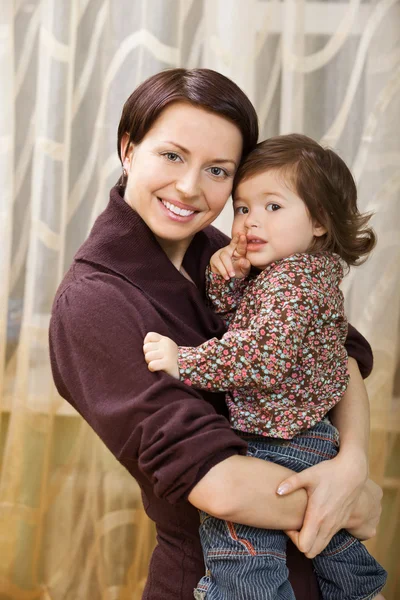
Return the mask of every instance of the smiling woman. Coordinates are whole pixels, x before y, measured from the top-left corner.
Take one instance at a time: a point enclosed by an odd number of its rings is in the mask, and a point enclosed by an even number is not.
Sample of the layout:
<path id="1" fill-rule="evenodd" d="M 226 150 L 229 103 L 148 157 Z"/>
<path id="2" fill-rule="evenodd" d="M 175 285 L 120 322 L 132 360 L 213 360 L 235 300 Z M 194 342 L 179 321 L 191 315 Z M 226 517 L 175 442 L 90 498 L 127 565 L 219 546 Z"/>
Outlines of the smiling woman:
<path id="1" fill-rule="evenodd" d="M 212 254 L 227 243 L 227 237 L 210 225 L 230 196 L 236 167 L 258 141 L 257 117 L 251 102 L 233 82 L 214 71 L 176 69 L 159 73 L 143 83 L 125 103 L 118 131 L 118 152 L 125 171 L 111 192 L 108 206 L 98 218 L 60 286 L 54 302 L 50 330 L 50 349 L 53 374 L 59 393 L 76 408 L 140 486 L 146 512 L 156 524 L 159 541 L 152 557 L 144 600 L 188 600 L 204 571 L 198 531 L 198 508 L 224 519 L 229 511 L 232 521 L 287 530 L 301 527 L 307 503 L 307 493 L 302 489 L 283 498 L 275 494 L 278 486 L 292 471 L 245 455 L 247 444 L 230 429 L 223 395 L 196 391 L 162 373 L 149 372 L 141 351 L 146 332 L 153 329 L 174 339 L 179 345 L 196 346 L 213 336 L 221 337 L 225 330 L 222 322 L 205 303 L 205 268 Z M 336 485 L 342 494 L 333 509 L 335 526 L 349 525 L 360 526 L 369 519 L 373 527 L 379 508 L 379 497 L 357 503 L 347 502 L 345 486 Z M 313 600 L 319 596 L 310 562 L 292 546 L 287 555 L 291 581 L 298 600 Z M 366 341 L 352 330 L 349 351 L 368 374 L 371 360 Z M 352 510 L 337 511 L 337 505 L 352 505 Z M 324 482 L 335 481 L 332 467 Z"/>
<path id="2" fill-rule="evenodd" d="M 231 191 L 235 172 L 239 164 L 242 152 L 242 137 L 239 127 L 225 118 L 187 103 L 176 102 L 165 108 L 143 140 L 138 144 L 129 143 L 129 134 L 124 134 L 122 141 L 123 165 L 128 175 L 124 199 L 141 217 L 154 234 L 162 247 L 173 242 L 179 242 L 180 253 L 173 258 L 181 262 L 194 235 L 212 222 L 222 210 Z"/>

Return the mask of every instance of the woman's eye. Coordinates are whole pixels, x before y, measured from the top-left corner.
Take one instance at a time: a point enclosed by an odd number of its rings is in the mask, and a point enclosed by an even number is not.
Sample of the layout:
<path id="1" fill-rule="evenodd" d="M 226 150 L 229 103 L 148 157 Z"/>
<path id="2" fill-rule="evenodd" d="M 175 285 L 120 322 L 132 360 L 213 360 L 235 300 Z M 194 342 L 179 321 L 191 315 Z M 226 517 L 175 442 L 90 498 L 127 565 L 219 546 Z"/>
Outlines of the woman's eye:
<path id="1" fill-rule="evenodd" d="M 276 211 L 280 209 L 281 207 L 280 205 L 273 203 L 266 205 L 266 210 L 269 211 Z"/>
<path id="2" fill-rule="evenodd" d="M 237 207 L 234 209 L 234 213 L 239 215 L 248 214 L 249 209 L 246 207 Z"/>
<path id="3" fill-rule="evenodd" d="M 173 162 L 178 162 L 179 159 L 180 161 L 180 157 L 177 153 L 171 152 L 162 153 L 164 154 L 162 155 L 166 157 L 168 161 Z"/>
<path id="4" fill-rule="evenodd" d="M 209 172 L 214 176 L 220 178 L 227 177 L 228 175 L 228 173 L 223 169 L 219 167 L 210 167 Z"/>

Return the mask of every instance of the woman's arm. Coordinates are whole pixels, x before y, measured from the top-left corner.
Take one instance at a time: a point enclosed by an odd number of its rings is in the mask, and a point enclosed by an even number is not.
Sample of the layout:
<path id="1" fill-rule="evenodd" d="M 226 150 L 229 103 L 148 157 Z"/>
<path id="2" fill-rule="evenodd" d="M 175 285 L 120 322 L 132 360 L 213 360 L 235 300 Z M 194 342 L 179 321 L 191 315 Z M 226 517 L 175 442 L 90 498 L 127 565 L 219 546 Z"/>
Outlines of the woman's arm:
<path id="1" fill-rule="evenodd" d="M 141 291 L 118 277 L 100 272 L 77 278 L 56 298 L 49 332 L 51 361 L 55 383 L 60 394 L 76 408 L 121 463 L 137 478 L 151 486 L 157 496 L 172 504 L 184 501 L 196 482 L 215 465 L 233 455 L 246 453 L 246 443 L 233 433 L 226 418 L 217 414 L 213 406 L 196 391 L 162 373 L 151 374 L 143 358 L 142 347 L 144 335 L 151 322 L 167 335 L 170 331 L 163 318 Z M 182 322 L 182 336 L 186 328 Z M 74 270 L 79 273 L 80 265 Z"/>
<path id="2" fill-rule="evenodd" d="M 357 470 L 360 475 L 360 480 L 363 479 L 362 484 L 367 479 L 368 471 L 368 453 L 370 426 L 370 411 L 369 400 L 365 385 L 360 372 L 357 361 L 353 358 L 349 357 L 348 362 L 348 369 L 350 376 L 349 383 L 345 394 L 343 398 L 330 412 L 330 417 L 333 425 L 339 430 L 340 436 L 340 449 L 339 456 L 350 453 L 353 460 L 357 462 Z"/>
<path id="3" fill-rule="evenodd" d="M 332 422 L 339 430 L 340 438 L 340 450 L 336 458 L 294 475 L 280 485 L 280 490 L 286 493 L 302 488 L 307 490 L 309 501 L 302 529 L 298 541 L 300 549 L 312 558 L 316 553 L 315 548 L 322 544 L 326 545 L 337 530 L 341 528 L 343 521 L 352 524 L 351 516 L 358 510 L 358 501 L 364 502 L 365 498 L 360 499 L 360 494 L 364 489 L 368 474 L 369 407 L 368 396 L 356 360 L 349 357 L 348 365 L 350 381 L 344 397 L 332 410 L 330 414 Z M 368 512 L 366 512 L 363 519 L 368 520 Z"/>
<path id="4" fill-rule="evenodd" d="M 195 506 L 218 518 L 241 523 L 252 526 L 274 529 L 291 530 L 300 528 L 304 518 L 308 499 L 305 489 L 300 489 L 286 496 L 279 496 L 274 492 L 283 474 L 288 474 L 292 471 L 278 465 L 255 458 L 242 456 L 233 456 L 213 467 L 196 485 L 188 496 L 189 501 Z M 354 505 L 348 518 L 339 524 L 336 530 L 347 527 L 352 534 L 362 539 L 367 539 L 375 535 L 381 511 L 382 490 L 376 484 L 368 480 Z M 330 540 L 320 530 L 313 544 L 311 557 L 321 552 Z M 326 461 L 326 465 L 333 461 Z"/>
<path id="5" fill-rule="evenodd" d="M 59 393 L 76 407 L 122 464 L 132 473 L 146 478 L 159 497 L 173 504 L 189 498 L 193 504 L 220 517 L 259 523 L 267 528 L 292 528 L 301 526 L 307 496 L 302 489 L 290 498 L 279 498 L 275 492 L 277 486 L 291 471 L 251 457 L 240 456 L 247 446 L 231 430 L 227 421 L 220 415 L 192 389 L 164 374 L 153 375 L 149 372 L 142 356 L 142 339 L 151 322 L 161 328 L 165 326 L 161 317 L 137 290 L 123 281 L 105 274 L 97 274 L 89 278 L 77 281 L 69 286 L 57 300 L 53 312 L 50 333 L 50 347 L 53 372 Z"/>
<path id="6" fill-rule="evenodd" d="M 292 529 L 301 528 L 307 504 L 307 495 L 305 490 L 299 490 L 285 497 L 276 494 L 276 490 L 282 478 L 294 472 L 284 467 L 252 457 L 236 455 L 229 458 L 215 466 L 199 481 L 188 496 L 188 500 L 196 507 L 218 518 L 263 528 L 284 529 Z"/>
<path id="7" fill-rule="evenodd" d="M 341 448 L 337 458 L 296 474 L 281 466 L 249 457 L 235 456 L 214 467 L 197 485 L 189 496 L 189 500 L 196 506 L 220 518 L 259 527 L 288 530 L 301 528 L 304 519 L 301 549 L 311 558 L 320 552 L 329 542 L 334 533 L 343 527 L 350 529 L 352 534 L 362 539 L 373 537 L 380 517 L 382 492 L 379 486 L 370 481 L 366 482 L 368 467 L 367 455 L 369 431 L 369 404 L 367 394 L 356 360 L 349 358 L 350 383 L 342 400 L 335 408 L 331 419 L 339 430 L 341 438 Z M 274 493 L 281 482 L 280 478 L 284 472 L 292 476 L 285 482 L 294 482 L 296 491 L 283 496 Z M 260 487 L 262 481 L 268 481 L 268 486 Z M 312 501 L 307 506 L 308 498 L 305 487 Z"/>

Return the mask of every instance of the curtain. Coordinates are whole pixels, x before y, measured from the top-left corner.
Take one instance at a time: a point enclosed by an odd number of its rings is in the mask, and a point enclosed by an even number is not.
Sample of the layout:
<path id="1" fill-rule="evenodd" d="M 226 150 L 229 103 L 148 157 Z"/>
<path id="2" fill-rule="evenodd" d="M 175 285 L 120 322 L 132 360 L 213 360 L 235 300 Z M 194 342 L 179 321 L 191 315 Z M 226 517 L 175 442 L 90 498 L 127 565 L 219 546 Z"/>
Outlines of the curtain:
<path id="1" fill-rule="evenodd" d="M 399 351 L 400 239 L 400 0 L 269 0 L 3 0 L 0 5 L 0 249 L 0 599 L 34 600 L 140 599 L 154 540 L 154 528 L 143 513 L 137 485 L 66 402 L 57 395 L 50 372 L 47 335 L 52 300 L 60 280 L 108 198 L 108 191 L 120 174 L 116 151 L 116 131 L 124 100 L 142 80 L 164 68 L 201 66 L 219 70 L 237 82 L 254 102 L 260 118 L 261 138 L 294 131 L 302 132 L 336 149 L 350 166 L 358 183 L 360 209 L 374 212 L 372 222 L 380 241 L 368 263 L 351 271 L 344 281 L 348 318 L 369 339 L 375 354 L 375 369 L 367 382 L 372 411 L 371 476 L 385 488 L 384 509 L 378 535 L 368 546 L 390 573 L 385 598 L 393 600 L 400 595 L 400 572 L 396 557 L 400 551 L 400 355 Z M 228 205 L 216 224 L 229 233 L 231 213 Z"/>

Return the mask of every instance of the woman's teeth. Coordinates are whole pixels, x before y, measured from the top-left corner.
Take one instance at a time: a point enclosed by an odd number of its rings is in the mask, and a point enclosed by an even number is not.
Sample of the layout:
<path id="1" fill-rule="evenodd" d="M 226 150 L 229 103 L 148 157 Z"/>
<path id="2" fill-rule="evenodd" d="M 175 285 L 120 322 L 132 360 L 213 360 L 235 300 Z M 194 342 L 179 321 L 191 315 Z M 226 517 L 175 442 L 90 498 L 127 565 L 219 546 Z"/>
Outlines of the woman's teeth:
<path id="1" fill-rule="evenodd" d="M 188 210 L 179 208 L 176 206 L 168 202 L 161 199 L 161 201 L 166 208 L 172 212 L 177 215 L 184 216 L 188 216 L 194 214 L 195 211 Z"/>

